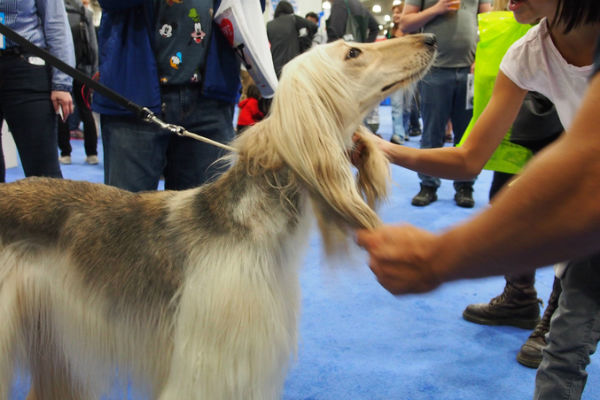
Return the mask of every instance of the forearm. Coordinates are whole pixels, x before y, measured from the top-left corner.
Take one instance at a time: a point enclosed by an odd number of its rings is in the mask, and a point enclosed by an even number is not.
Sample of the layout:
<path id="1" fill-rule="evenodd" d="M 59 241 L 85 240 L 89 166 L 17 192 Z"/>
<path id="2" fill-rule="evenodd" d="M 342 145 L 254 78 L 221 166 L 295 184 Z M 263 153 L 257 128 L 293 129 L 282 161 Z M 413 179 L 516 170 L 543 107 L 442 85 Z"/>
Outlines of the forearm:
<path id="1" fill-rule="evenodd" d="M 437 7 L 431 7 L 424 10 L 414 13 L 406 13 L 402 15 L 399 22 L 399 26 L 402 31 L 408 33 L 416 32 L 420 29 L 426 24 L 438 16 L 440 13 Z"/>
<path id="2" fill-rule="evenodd" d="M 392 163 L 414 171 L 445 179 L 462 180 L 467 180 L 472 179 L 478 175 L 485 163 L 485 157 L 479 157 L 475 154 L 470 156 L 465 148 L 447 147 L 428 149 L 419 149 L 388 143 L 383 149 L 388 158 Z"/>
<path id="3" fill-rule="evenodd" d="M 600 136 L 598 132 L 600 94 L 595 94 L 593 84 L 584 102 L 584 106 L 568 132 L 532 160 L 524 170 L 520 178 L 497 195 L 491 207 L 467 223 L 445 233 L 439 237 L 435 266 L 438 275 L 444 280 L 493 275 L 521 271 L 569 259 L 583 257 L 600 249 L 600 176 Z M 600 90 L 600 77 L 595 77 L 595 92 Z"/>

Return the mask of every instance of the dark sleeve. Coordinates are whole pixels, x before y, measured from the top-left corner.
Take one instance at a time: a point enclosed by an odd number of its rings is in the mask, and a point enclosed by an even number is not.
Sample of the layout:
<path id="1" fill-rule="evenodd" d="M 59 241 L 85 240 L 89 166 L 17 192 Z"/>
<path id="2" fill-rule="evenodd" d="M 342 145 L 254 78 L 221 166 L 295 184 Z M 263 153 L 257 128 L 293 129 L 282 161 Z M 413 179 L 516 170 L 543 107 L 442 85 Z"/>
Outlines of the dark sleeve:
<path id="1" fill-rule="evenodd" d="M 373 42 L 376 40 L 379 30 L 379 24 L 370 12 L 366 11 L 366 15 L 368 16 L 368 34 L 366 40 L 366 42 Z"/>
<path id="2" fill-rule="evenodd" d="M 98 48 L 96 32 L 93 22 L 93 13 L 89 10 L 85 9 L 86 17 L 88 21 L 87 28 L 88 26 L 88 36 L 90 40 L 89 43 L 89 49 L 92 59 L 92 74 L 98 71 Z"/>
<path id="3" fill-rule="evenodd" d="M 298 39 L 299 49 L 301 53 L 309 49 L 312 45 L 312 41 L 314 36 L 318 29 L 317 25 L 310 21 L 306 19 L 299 16 L 295 15 L 296 25 L 296 30 L 298 33 Z M 302 29 L 306 29 L 306 34 L 303 36 L 299 36 Z"/>
<path id="4" fill-rule="evenodd" d="M 333 1 L 331 8 L 330 16 L 326 22 L 326 29 L 328 37 L 328 42 L 332 42 L 342 37 L 345 30 L 347 15 L 346 6 L 343 1 Z"/>

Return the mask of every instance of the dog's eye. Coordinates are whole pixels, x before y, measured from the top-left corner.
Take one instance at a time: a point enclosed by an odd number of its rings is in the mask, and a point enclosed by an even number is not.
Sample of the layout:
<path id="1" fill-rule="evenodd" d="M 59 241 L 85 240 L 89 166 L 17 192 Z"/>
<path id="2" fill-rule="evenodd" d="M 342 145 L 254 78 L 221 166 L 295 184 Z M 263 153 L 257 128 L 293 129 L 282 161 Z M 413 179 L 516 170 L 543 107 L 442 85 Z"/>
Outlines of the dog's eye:
<path id="1" fill-rule="evenodd" d="M 362 53 L 360 49 L 356 48 L 351 48 L 348 52 L 346 56 L 346 59 L 356 58 Z"/>

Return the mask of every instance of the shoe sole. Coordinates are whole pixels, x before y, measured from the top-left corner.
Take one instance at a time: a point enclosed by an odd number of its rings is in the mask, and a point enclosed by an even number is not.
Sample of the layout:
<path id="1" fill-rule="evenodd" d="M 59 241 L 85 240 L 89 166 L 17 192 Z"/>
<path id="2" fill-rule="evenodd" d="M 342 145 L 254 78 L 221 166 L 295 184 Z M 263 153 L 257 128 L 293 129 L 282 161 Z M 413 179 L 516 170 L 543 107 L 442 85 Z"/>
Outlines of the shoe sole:
<path id="1" fill-rule="evenodd" d="M 473 208 L 474 206 L 474 202 L 470 203 L 472 202 L 466 203 L 462 203 L 456 202 L 457 206 L 464 208 Z"/>
<path id="2" fill-rule="evenodd" d="M 433 199 L 430 202 L 424 203 L 417 201 L 416 203 L 414 200 L 410 203 L 414 206 L 416 206 L 421 207 L 426 206 L 436 201 L 437 201 L 437 195 L 434 195 Z"/>
<path id="3" fill-rule="evenodd" d="M 482 325 L 499 326 L 512 326 L 524 329 L 528 329 L 531 330 L 535 328 L 540 320 L 539 316 L 536 320 L 528 319 L 518 319 L 514 318 L 496 319 L 487 319 L 472 315 L 465 311 L 463 313 L 463 318 L 468 321 Z"/>
<path id="4" fill-rule="evenodd" d="M 541 358 L 539 359 L 535 359 L 531 357 L 525 356 L 520 351 L 517 355 L 516 360 L 522 365 L 529 368 L 536 369 L 538 368 L 540 363 L 541 363 Z"/>

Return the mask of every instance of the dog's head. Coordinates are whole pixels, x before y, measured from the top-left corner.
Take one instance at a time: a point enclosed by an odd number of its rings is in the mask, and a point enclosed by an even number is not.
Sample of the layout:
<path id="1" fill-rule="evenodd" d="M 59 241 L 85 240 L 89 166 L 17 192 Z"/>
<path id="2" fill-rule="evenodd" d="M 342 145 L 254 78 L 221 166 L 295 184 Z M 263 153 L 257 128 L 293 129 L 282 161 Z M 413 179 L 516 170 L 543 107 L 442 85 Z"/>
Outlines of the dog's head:
<path id="1" fill-rule="evenodd" d="M 253 146 L 239 144 L 247 150 L 251 147 L 255 148 L 254 154 L 247 154 L 254 164 L 260 164 L 261 168 L 274 169 L 286 164 L 309 190 L 315 212 L 319 218 L 326 245 L 336 243 L 338 238 L 346 237 L 347 228 L 374 228 L 381 222 L 371 207 L 386 194 L 389 170 L 386 158 L 368 139 L 371 134 L 361 127 L 364 116 L 392 92 L 410 87 L 428 71 L 435 54 L 435 39 L 429 35 L 411 35 L 406 37 L 368 44 L 339 41 L 316 47 L 289 62 L 284 68 L 268 117 L 246 133 L 240 142 L 253 142 Z M 356 133 L 362 137 L 366 145 L 359 171 L 359 183 L 357 187 L 348 157 L 353 145 L 352 136 Z"/>

